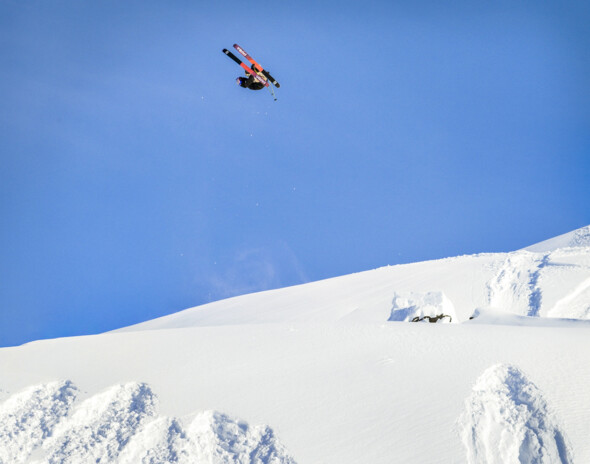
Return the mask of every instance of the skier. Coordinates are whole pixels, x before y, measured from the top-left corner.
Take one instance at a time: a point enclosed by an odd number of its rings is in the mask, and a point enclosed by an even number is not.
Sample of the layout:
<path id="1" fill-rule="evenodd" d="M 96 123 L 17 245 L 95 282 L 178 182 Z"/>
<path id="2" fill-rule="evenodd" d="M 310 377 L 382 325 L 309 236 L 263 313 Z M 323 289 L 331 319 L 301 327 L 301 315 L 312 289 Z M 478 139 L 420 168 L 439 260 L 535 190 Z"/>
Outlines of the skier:
<path id="1" fill-rule="evenodd" d="M 265 87 L 261 82 L 260 82 L 251 74 L 246 73 L 247 77 L 238 77 L 236 80 L 237 84 L 244 88 L 248 88 L 252 90 L 259 90 Z"/>
<path id="2" fill-rule="evenodd" d="M 251 63 L 251 67 L 244 63 L 226 48 L 221 51 L 245 70 L 246 77 L 241 76 L 236 78 L 236 82 L 239 86 L 253 90 L 260 90 L 265 87 L 267 87 L 271 93 L 275 101 L 277 100 L 272 86 L 279 88 L 280 84 L 272 77 L 268 71 L 262 68 L 262 66 L 255 62 L 253 58 L 238 45 L 234 43 L 234 48 Z"/>

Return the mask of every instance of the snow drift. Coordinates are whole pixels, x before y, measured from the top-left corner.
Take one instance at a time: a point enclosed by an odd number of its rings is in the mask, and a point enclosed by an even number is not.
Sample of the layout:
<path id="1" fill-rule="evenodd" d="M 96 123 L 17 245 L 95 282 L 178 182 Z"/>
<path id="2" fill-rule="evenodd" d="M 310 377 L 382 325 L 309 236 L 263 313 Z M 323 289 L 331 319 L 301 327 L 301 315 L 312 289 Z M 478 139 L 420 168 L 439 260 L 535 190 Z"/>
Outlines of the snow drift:
<path id="1" fill-rule="evenodd" d="M 0 463 L 5 464 L 26 462 L 32 451 L 47 440 L 53 433 L 57 425 L 67 416 L 78 393 L 77 389 L 70 381 L 60 381 L 42 385 L 32 386 L 12 396 L 0 405 Z"/>
<path id="2" fill-rule="evenodd" d="M 568 464 L 572 462 L 572 457 L 563 432 L 558 425 L 539 389 L 515 366 L 499 364 L 491 367 L 482 374 L 474 385 L 472 394 L 466 402 L 466 410 L 459 420 L 462 438 L 467 451 L 468 462 L 472 464 L 483 463 L 493 464 L 516 463 L 526 464 L 541 463 L 557 463 Z"/>
<path id="3" fill-rule="evenodd" d="M 268 426 L 250 426 L 246 421 L 236 420 L 216 411 L 205 411 L 182 418 L 161 417 L 157 412 L 157 398 L 147 384 L 134 382 L 113 386 L 76 404 L 77 388 L 69 381 L 32 386 L 12 396 L 0 405 L 0 464 L 34 463 L 43 464 L 100 462 L 135 463 L 219 463 L 296 464 Z"/>

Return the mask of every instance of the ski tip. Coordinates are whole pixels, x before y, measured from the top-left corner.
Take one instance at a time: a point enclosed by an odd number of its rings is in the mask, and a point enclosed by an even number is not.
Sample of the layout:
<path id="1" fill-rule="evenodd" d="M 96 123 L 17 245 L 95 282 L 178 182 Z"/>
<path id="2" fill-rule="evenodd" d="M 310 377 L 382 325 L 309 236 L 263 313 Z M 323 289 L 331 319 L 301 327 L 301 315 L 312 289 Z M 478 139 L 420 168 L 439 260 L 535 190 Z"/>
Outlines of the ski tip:
<path id="1" fill-rule="evenodd" d="M 228 50 L 224 48 L 222 51 L 224 51 L 222 52 L 227 54 L 228 52 Z"/>

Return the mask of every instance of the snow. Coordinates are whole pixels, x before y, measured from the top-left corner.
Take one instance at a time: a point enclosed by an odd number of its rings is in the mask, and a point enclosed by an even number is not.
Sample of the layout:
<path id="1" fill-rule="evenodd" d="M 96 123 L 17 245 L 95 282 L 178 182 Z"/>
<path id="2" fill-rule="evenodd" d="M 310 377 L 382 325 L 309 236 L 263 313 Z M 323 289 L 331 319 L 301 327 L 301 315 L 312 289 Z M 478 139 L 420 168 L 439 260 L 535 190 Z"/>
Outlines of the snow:
<path id="1" fill-rule="evenodd" d="M 294 462 L 268 426 L 250 426 L 247 422 L 235 420 L 216 411 L 206 411 L 184 418 L 171 418 L 158 415 L 156 395 L 147 384 L 134 382 L 113 386 L 88 398 L 77 405 L 70 416 L 68 412 L 76 398 L 77 388 L 69 381 L 32 386 L 13 396 L 3 404 L 0 410 L 1 424 L 0 463 L 17 463 L 32 462 L 46 464 L 91 462 L 148 463 L 175 462 L 180 463 L 207 462 L 225 463 L 240 462 L 290 464 Z M 33 452 L 34 448 L 43 457 L 35 461 Z"/>
<path id="2" fill-rule="evenodd" d="M 501 464 L 510 462 L 531 463 L 572 463 L 571 452 L 563 433 L 549 409 L 541 391 L 515 366 L 499 364 L 487 369 L 479 378 L 473 388 L 473 392 L 466 402 L 466 410 L 459 420 L 463 441 L 467 451 L 468 463 L 484 462 Z"/>
<path id="3" fill-rule="evenodd" d="M 465 322 L 477 308 L 492 308 L 519 315 L 585 319 L 590 317 L 590 245 L 573 248 L 559 248 L 553 251 L 535 252 L 524 250 L 508 253 L 482 254 L 387 267 L 298 286 L 242 296 L 208 304 L 118 330 L 120 331 L 153 330 L 182 327 L 278 323 L 378 323 L 390 320 L 410 320 L 415 317 L 447 312 L 454 322 Z"/>
<path id="4" fill-rule="evenodd" d="M 560 246 L 552 248 L 467 256 L 383 268 L 303 285 L 233 298 L 189 309 L 169 316 L 100 335 L 40 341 L 17 347 L 0 349 L 0 463 L 107 462 L 299 463 L 580 462 L 590 462 L 590 315 L 590 247 L 578 240 L 575 246 Z M 414 317 L 450 315 L 436 323 L 410 323 Z"/>
<path id="5" fill-rule="evenodd" d="M 43 443 L 47 455 L 46 462 L 52 464 L 62 463 L 99 462 L 104 456 L 111 460 L 116 458 L 123 447 L 147 420 L 155 414 L 155 397 L 148 385 L 132 382 L 124 385 L 117 385 L 110 388 L 106 391 L 88 398 L 76 407 L 72 415 L 58 425 L 54 431 L 50 439 Z"/>
<path id="6" fill-rule="evenodd" d="M 31 386 L 9 397 L 0 407 L 0 436 L 2 440 L 0 446 L 0 463 L 19 463 L 24 462 L 35 448 L 43 443 L 52 433 L 57 425 L 68 413 L 77 394 L 77 390 L 68 380 L 41 385 Z"/>
<path id="7" fill-rule="evenodd" d="M 590 225 L 584 227 L 538 243 L 525 248 L 525 250 L 535 252 L 543 252 L 554 251 L 561 248 L 590 247 Z"/>
<path id="8" fill-rule="evenodd" d="M 391 313 L 388 321 L 407 321 L 420 322 L 425 320 L 428 322 L 433 318 L 443 315 L 444 317 L 440 318 L 440 322 L 452 322 L 456 316 L 454 307 L 451 301 L 441 292 L 429 292 L 421 294 L 412 292 L 406 295 L 400 294 L 394 294 Z"/>

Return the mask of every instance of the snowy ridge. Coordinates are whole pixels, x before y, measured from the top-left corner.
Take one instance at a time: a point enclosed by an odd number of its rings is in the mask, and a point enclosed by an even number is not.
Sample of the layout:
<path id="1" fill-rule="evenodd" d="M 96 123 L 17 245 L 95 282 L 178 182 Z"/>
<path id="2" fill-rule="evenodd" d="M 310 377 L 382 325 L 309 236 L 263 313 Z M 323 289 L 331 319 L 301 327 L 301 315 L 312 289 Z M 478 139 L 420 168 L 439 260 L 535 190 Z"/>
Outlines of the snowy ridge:
<path id="1" fill-rule="evenodd" d="M 378 323 L 388 321 L 411 321 L 415 318 L 435 317 L 445 313 L 452 318 L 438 318 L 438 322 L 466 322 L 477 308 L 489 308 L 523 316 L 590 319 L 590 246 L 572 247 L 560 247 L 550 251 L 537 252 L 522 250 L 509 253 L 482 254 L 386 267 L 303 285 L 236 297 L 192 308 L 167 316 L 117 330 L 126 331 L 166 329 L 183 327 L 278 323 Z M 590 226 L 567 236 L 576 243 L 585 243 L 586 237 L 590 237 Z"/>
<path id="2" fill-rule="evenodd" d="M 561 248 L 567 248 L 590 247 L 590 225 L 589 225 L 570 232 L 538 243 L 525 248 L 523 250 L 534 252 L 545 252 L 554 251 Z"/>
<path id="3" fill-rule="evenodd" d="M 205 411 L 183 419 L 160 417 L 157 413 L 157 398 L 147 384 L 134 382 L 114 386 L 87 399 L 75 406 L 70 414 L 78 390 L 69 380 L 31 387 L 10 397 L 0 405 L 0 464 L 33 462 L 37 464 L 59 464 L 90 462 L 143 463 L 192 463 L 196 462 L 272 464 L 296 464 L 268 426 L 252 426 L 215 411 Z"/>
<path id="4" fill-rule="evenodd" d="M 489 368 L 482 374 L 474 385 L 472 394 L 466 402 L 466 410 L 459 420 L 462 439 L 467 451 L 468 462 L 474 464 L 478 463 L 499 464 L 512 462 L 521 464 L 546 463 L 557 463 L 568 464 L 572 462 L 571 451 L 564 434 L 558 425 L 539 389 L 515 366 L 499 364 Z"/>

